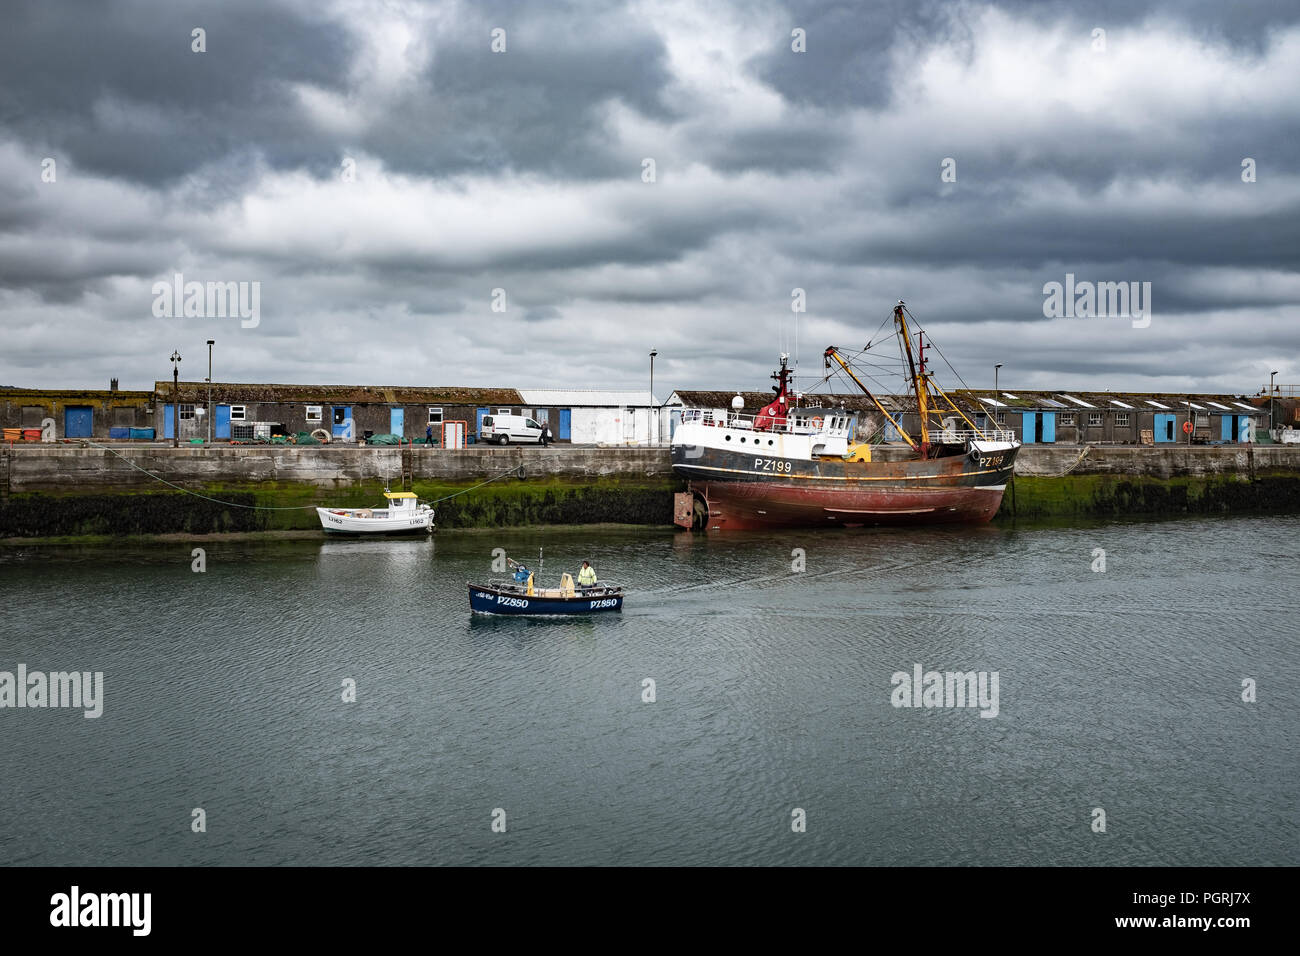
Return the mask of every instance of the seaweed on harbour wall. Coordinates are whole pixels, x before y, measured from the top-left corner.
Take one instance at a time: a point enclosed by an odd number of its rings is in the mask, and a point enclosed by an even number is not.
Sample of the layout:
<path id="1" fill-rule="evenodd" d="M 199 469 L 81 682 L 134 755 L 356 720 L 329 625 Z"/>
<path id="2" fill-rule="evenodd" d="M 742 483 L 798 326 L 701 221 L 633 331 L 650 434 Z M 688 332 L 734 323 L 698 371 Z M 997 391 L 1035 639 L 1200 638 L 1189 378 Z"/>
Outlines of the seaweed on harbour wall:
<path id="1" fill-rule="evenodd" d="M 1145 477 L 1119 478 L 1109 475 L 1090 475 L 1055 478 L 1020 476 L 1014 479 L 1015 495 L 1008 489 L 999 512 L 999 518 L 1108 517 L 1248 513 L 1292 513 L 1300 511 L 1300 475 L 1285 473 L 1258 476 L 1254 481 L 1241 476 L 1228 476 L 1166 479 Z"/>
<path id="2" fill-rule="evenodd" d="M 266 528 L 266 513 L 246 508 L 235 508 L 189 495 L 174 493 L 106 493 L 67 495 L 28 494 L 14 495 L 0 505 L 0 537 L 53 537 L 99 535 L 113 536 L 183 532 L 197 534 L 258 531 Z M 256 497 L 250 493 L 230 493 L 226 499 L 237 504 L 253 505 Z"/>

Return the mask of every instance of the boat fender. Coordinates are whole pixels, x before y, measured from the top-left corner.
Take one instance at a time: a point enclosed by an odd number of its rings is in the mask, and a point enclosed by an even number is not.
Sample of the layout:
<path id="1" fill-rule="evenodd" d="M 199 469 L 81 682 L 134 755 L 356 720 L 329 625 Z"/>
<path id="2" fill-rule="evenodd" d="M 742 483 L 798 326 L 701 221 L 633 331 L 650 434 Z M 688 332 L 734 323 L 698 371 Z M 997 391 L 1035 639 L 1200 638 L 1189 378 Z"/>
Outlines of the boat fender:
<path id="1" fill-rule="evenodd" d="M 531 573 L 528 578 L 526 594 L 530 597 L 535 596 L 535 591 L 533 575 Z"/>

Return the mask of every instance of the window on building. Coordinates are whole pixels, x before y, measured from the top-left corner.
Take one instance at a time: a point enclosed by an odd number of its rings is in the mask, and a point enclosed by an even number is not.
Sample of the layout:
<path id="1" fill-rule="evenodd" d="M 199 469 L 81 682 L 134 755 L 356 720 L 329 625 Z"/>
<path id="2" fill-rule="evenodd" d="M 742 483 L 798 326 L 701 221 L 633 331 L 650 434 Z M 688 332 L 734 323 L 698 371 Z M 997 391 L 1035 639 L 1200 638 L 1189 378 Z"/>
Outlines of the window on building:
<path id="1" fill-rule="evenodd" d="M 1088 414 L 1088 426 L 1101 426 L 1103 423 L 1103 414 L 1099 412 L 1094 412 Z"/>
<path id="2" fill-rule="evenodd" d="M 1075 416 L 1071 413 L 1062 413 L 1059 417 L 1059 423 L 1063 426 L 1075 426 Z"/>
<path id="3" fill-rule="evenodd" d="M 1209 421 L 1208 412 L 1195 412 L 1195 425 L 1198 427 L 1208 427 Z"/>
<path id="4" fill-rule="evenodd" d="M 502 415 L 508 415 L 512 413 L 512 410 L 509 408 L 497 408 L 497 414 Z"/>
<path id="5" fill-rule="evenodd" d="M 127 427 L 133 425 L 135 420 L 135 411 L 134 407 L 128 406 L 114 406 L 112 411 L 113 417 L 113 425 L 119 427 Z"/>
<path id="6" fill-rule="evenodd" d="M 1127 427 L 1129 424 L 1129 415 L 1125 412 L 1120 412 L 1116 414 L 1116 427 Z"/>
<path id="7" fill-rule="evenodd" d="M 195 406 L 192 404 L 181 404 L 179 417 L 182 421 L 187 420 L 192 420 L 194 417 L 194 410 Z"/>
<path id="8" fill-rule="evenodd" d="M 996 423 L 999 425 L 1004 425 L 1006 422 L 1005 416 L 1005 412 L 996 412 Z"/>
<path id="9" fill-rule="evenodd" d="M 443 407 L 428 407 L 428 424 L 441 424 L 443 420 Z"/>
<path id="10" fill-rule="evenodd" d="M 23 427 L 40 427 L 42 419 L 45 415 L 45 409 L 41 406 L 22 406 L 21 421 Z"/>
<path id="11" fill-rule="evenodd" d="M 246 406 L 242 405 L 232 405 L 230 408 L 230 417 L 231 421 L 244 421 L 246 416 Z"/>
<path id="12" fill-rule="evenodd" d="M 323 415 L 323 406 L 306 406 L 306 421 L 311 422 L 321 422 Z"/>
<path id="13" fill-rule="evenodd" d="M 346 407 L 334 407 L 332 411 L 333 423 L 334 425 L 341 426 L 345 424 L 347 418 L 346 411 L 347 411 Z"/>

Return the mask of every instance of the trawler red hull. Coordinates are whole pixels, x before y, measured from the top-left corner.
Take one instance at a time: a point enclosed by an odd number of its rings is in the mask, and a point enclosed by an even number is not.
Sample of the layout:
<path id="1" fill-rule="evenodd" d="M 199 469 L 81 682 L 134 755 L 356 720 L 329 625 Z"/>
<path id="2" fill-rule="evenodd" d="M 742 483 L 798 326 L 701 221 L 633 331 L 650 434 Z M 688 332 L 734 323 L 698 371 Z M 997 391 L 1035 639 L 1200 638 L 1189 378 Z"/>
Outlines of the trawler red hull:
<path id="1" fill-rule="evenodd" d="M 827 369 L 834 361 L 865 393 L 894 433 L 894 443 L 857 441 L 858 419 L 844 405 L 812 408 L 790 405 L 792 371 L 783 353 L 779 370 L 773 374 L 775 398 L 752 417 L 741 411 L 744 401 L 739 395 L 725 408 L 683 409 L 673 434 L 671 453 L 674 472 L 689 482 L 690 493 L 675 500 L 674 521 L 680 526 L 707 530 L 970 523 L 986 523 L 997 513 L 1021 443 L 1009 432 L 978 425 L 931 380 L 923 337 L 918 335 L 919 356 L 915 358 L 901 300 L 894 309 L 895 328 L 904 349 L 920 422 L 915 440 L 902 430 L 903 413 L 887 408 L 854 373 L 851 363 L 832 345 L 823 353 Z M 985 411 L 974 413 L 976 419 L 989 417 Z M 959 428 L 959 418 L 970 428 Z"/>
<path id="2" fill-rule="evenodd" d="M 1003 486 L 983 487 L 958 486 L 921 489 L 832 490 L 772 482 L 743 481 L 737 482 L 699 481 L 688 484 L 702 506 L 696 510 L 704 528 L 712 530 L 737 530 L 794 527 L 848 527 L 987 522 L 998 512 L 1003 496 Z"/>
<path id="3" fill-rule="evenodd" d="M 855 462 L 838 459 L 804 460 L 767 456 L 765 443 L 758 454 L 680 443 L 672 448 L 674 472 L 687 479 L 694 499 L 689 522 L 684 514 L 678 524 L 707 529 L 738 529 L 974 523 L 988 522 L 999 510 L 1005 486 L 1012 476 L 1018 447 L 945 455 L 937 458 Z M 728 430 L 708 428 L 696 434 L 720 432 L 726 445 Z M 768 440 L 765 433 L 757 436 L 760 442 Z"/>

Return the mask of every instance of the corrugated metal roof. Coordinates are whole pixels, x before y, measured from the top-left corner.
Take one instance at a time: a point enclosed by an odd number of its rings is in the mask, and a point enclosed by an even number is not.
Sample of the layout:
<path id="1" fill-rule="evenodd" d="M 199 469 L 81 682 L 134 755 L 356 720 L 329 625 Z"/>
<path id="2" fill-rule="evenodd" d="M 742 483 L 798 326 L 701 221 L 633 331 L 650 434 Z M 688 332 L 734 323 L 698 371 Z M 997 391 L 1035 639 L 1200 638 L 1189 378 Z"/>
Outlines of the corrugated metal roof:
<path id="1" fill-rule="evenodd" d="M 519 390 L 524 405 L 546 407 L 641 407 L 658 403 L 648 391 L 607 389 L 543 389 L 525 388 Z"/>
<path id="2" fill-rule="evenodd" d="M 742 397 L 746 409 L 756 411 L 770 404 L 776 398 L 773 391 L 740 391 L 676 390 L 668 400 L 676 399 L 686 407 L 731 409 L 731 400 L 738 394 Z M 802 405 L 808 407 L 838 407 L 842 405 L 846 410 L 856 412 L 879 411 L 867 396 L 861 393 L 804 393 Z M 892 396 L 879 395 L 882 404 L 889 408 L 898 407 Z"/>
<path id="3" fill-rule="evenodd" d="M 1012 401 L 1013 393 L 1002 391 L 999 397 L 1014 408 L 1049 408 L 1070 407 L 1060 405 L 1057 400 L 1062 400 L 1080 408 L 1090 409 L 1128 406 L 1132 408 L 1168 411 L 1186 409 L 1189 405 L 1206 404 L 1226 410 L 1229 406 L 1216 403 L 1212 399 L 1217 398 L 1248 410 L 1258 412 L 1261 406 L 1247 404 L 1249 397 L 1209 393 L 1150 393 L 1119 391 L 1075 391 L 1071 393 L 1056 391 L 1029 391 L 1018 389 Z M 991 390 L 963 390 L 956 393 L 981 399 L 986 403 L 990 403 L 995 393 Z"/>

